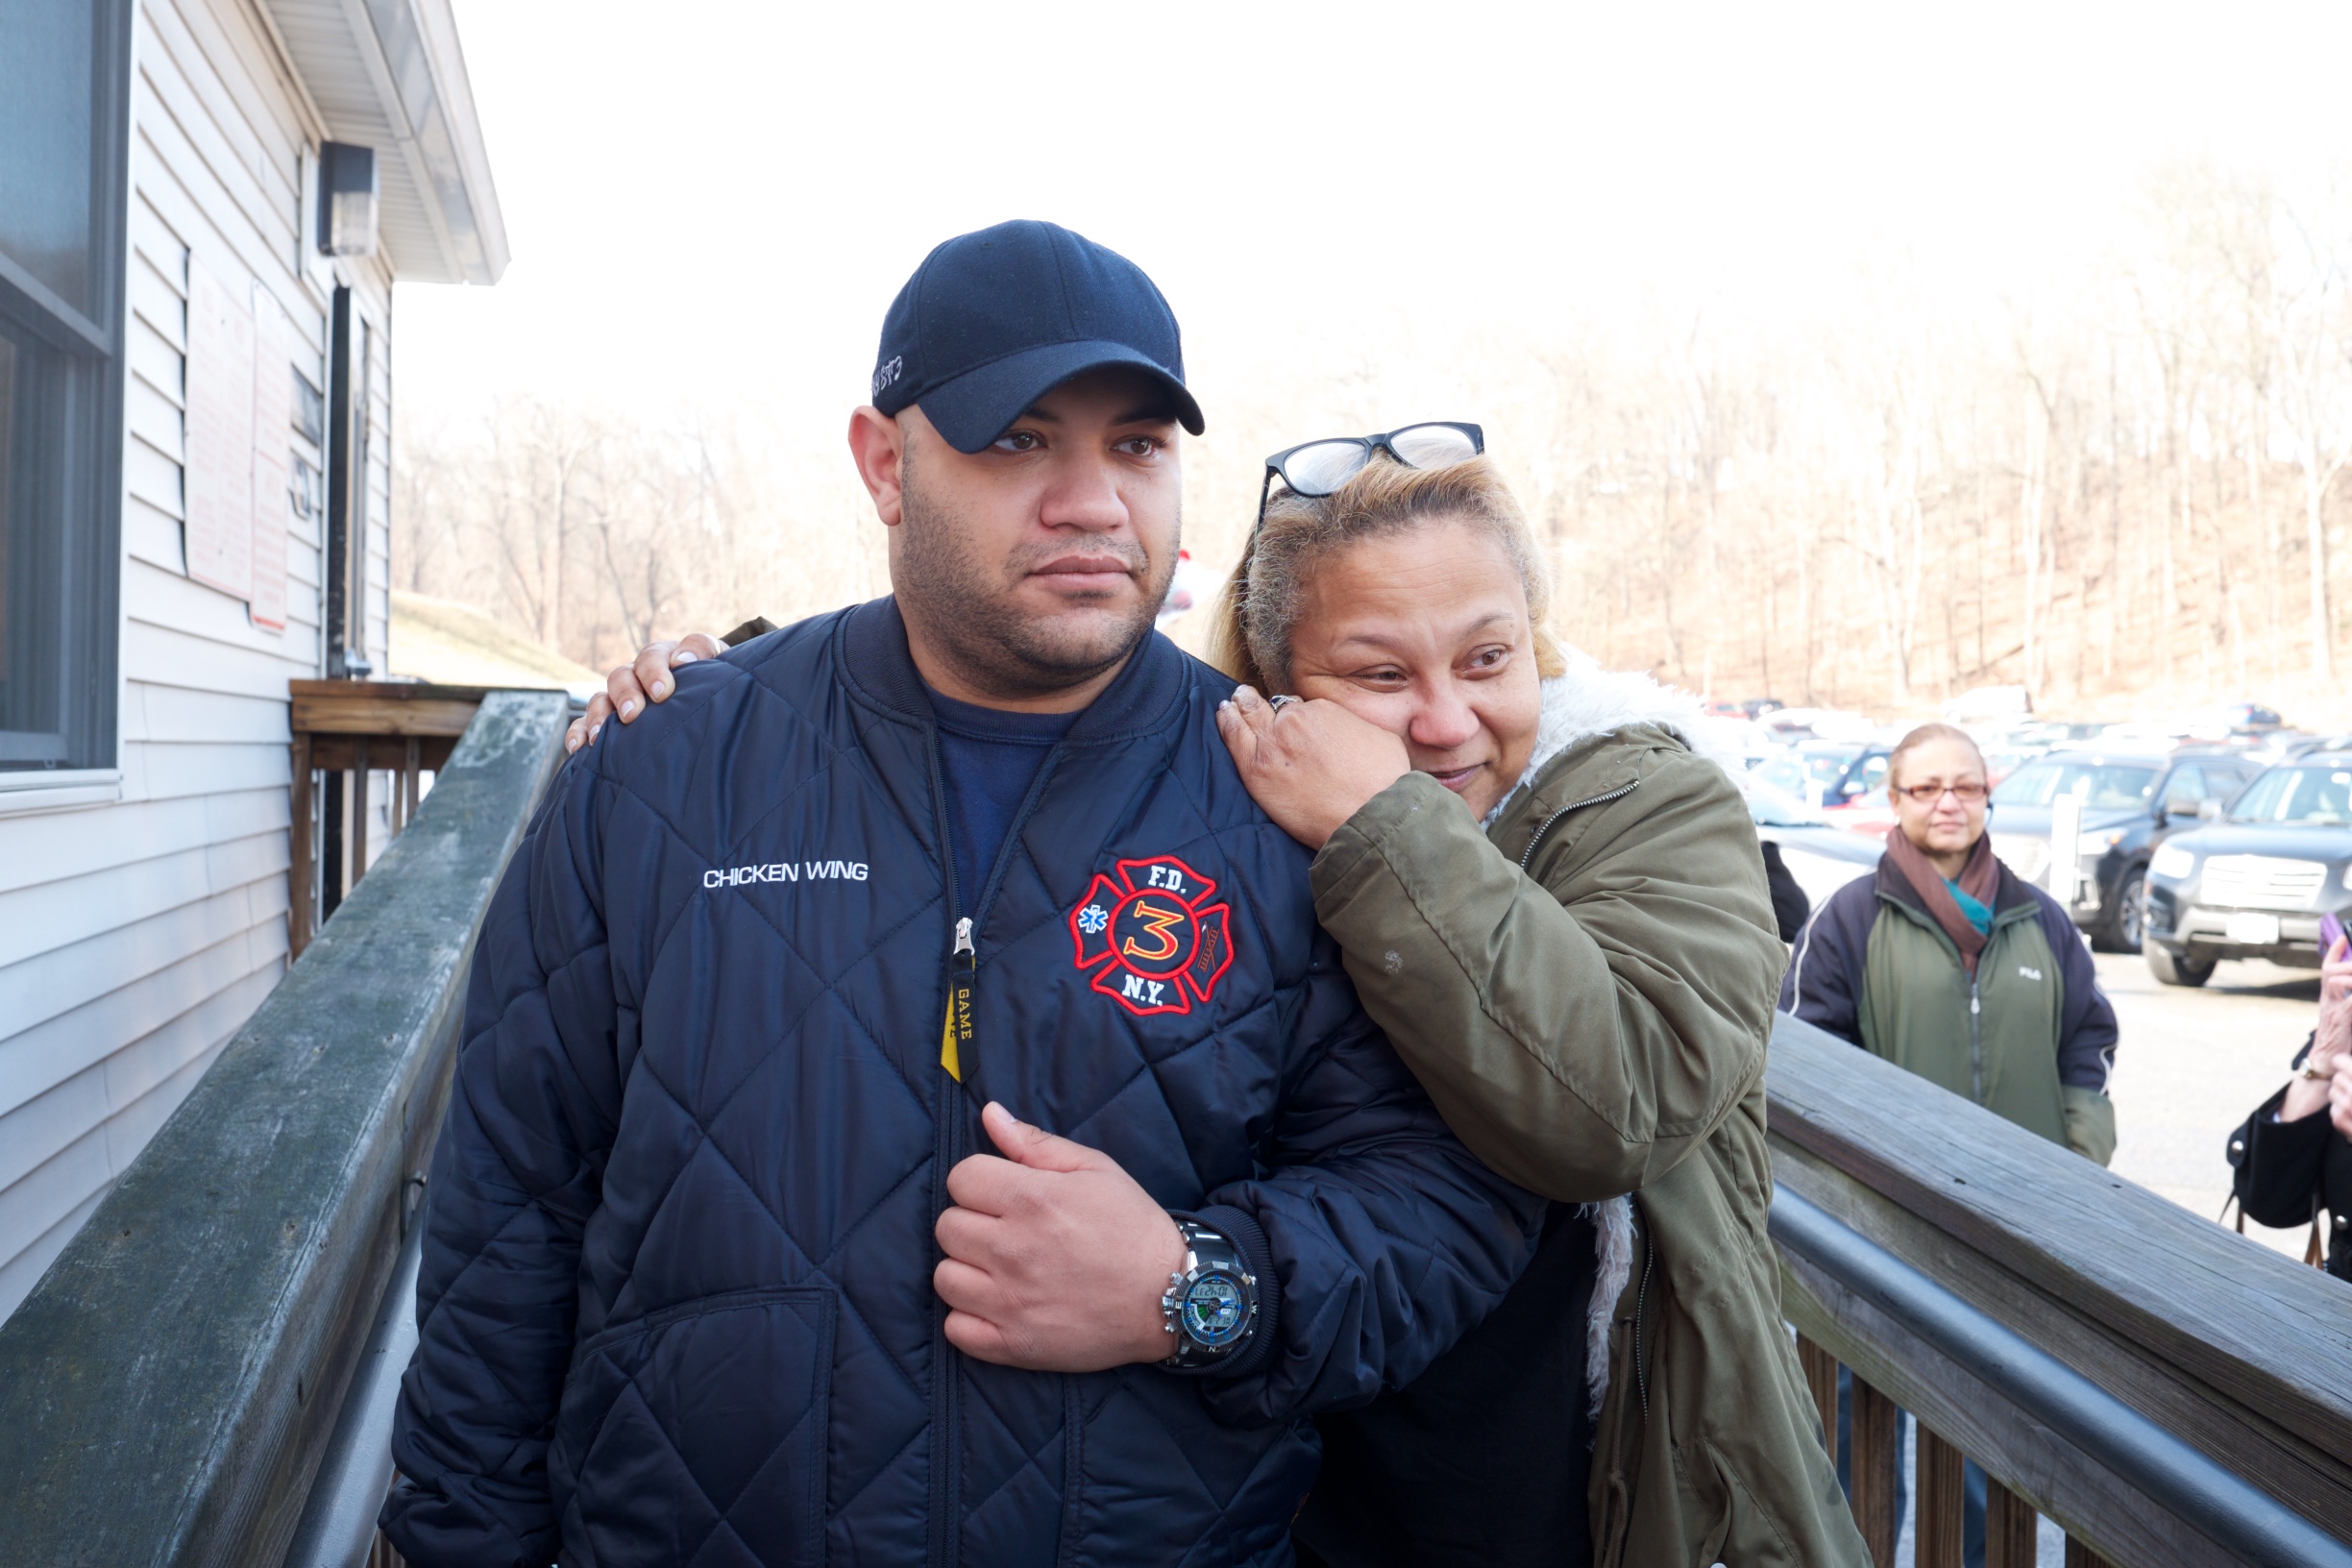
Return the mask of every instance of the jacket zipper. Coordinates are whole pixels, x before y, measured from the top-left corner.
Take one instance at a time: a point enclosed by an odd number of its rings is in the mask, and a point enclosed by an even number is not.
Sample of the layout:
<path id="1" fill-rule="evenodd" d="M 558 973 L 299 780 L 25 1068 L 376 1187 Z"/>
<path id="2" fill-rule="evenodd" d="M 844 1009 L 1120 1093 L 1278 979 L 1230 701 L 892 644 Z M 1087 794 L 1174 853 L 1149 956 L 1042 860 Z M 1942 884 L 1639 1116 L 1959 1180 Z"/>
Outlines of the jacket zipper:
<path id="1" fill-rule="evenodd" d="M 961 1356 L 944 1336 L 945 1305 L 938 1302 L 933 1336 L 932 1454 L 928 1561 L 935 1568 L 951 1568 L 957 1559 L 961 1535 L 954 1518 L 960 1476 L 960 1402 Z M 937 731 L 929 731 L 928 758 L 951 936 L 940 1050 L 943 1055 L 959 999 L 965 1002 L 968 1043 L 976 968 L 971 920 L 961 914 L 961 897 L 947 816 Z M 962 1155 L 964 1121 L 960 1077 L 948 1072 L 943 1061 L 936 1109 L 934 1216 L 949 1206 L 945 1180 Z M 944 1257 L 933 1237 L 934 1264 Z M 968 953 L 974 961 L 968 970 L 961 960 Z"/>
<path id="2" fill-rule="evenodd" d="M 1970 1039 L 1972 1096 L 1979 1105 L 1985 1104 L 1984 1066 L 1981 1040 L 1981 1025 L 1980 992 L 1976 974 L 1970 973 Z"/>
<path id="3" fill-rule="evenodd" d="M 1526 871 L 1537 848 L 1554 824 L 1563 817 L 1573 811 L 1615 800 L 1630 793 L 1639 784 L 1637 779 L 1615 790 L 1559 807 L 1543 821 L 1531 839 L 1519 861 L 1519 870 Z"/>
<path id="4" fill-rule="evenodd" d="M 964 1084 L 976 1049 L 976 932 L 1001 882 L 1020 834 L 1065 747 L 1059 743 L 1048 752 L 1011 821 L 971 916 L 963 914 L 947 811 L 937 727 L 928 734 L 929 766 L 951 928 L 945 1005 L 943 1011 L 942 1054 L 936 1157 L 935 1218 L 947 1208 L 946 1176 L 969 1150 L 965 1146 Z M 933 1334 L 935 1376 L 933 1406 L 932 1535 L 930 1561 L 938 1568 L 954 1568 L 960 1555 L 960 1414 L 961 1355 L 944 1337 L 945 1308 L 942 1303 Z M 957 1060 L 951 1072 L 944 1060 L 951 1041 Z M 935 1263 L 942 1256 L 934 1239 Z"/>
<path id="5" fill-rule="evenodd" d="M 1983 965 L 1980 952 L 1978 971 L 1969 973 L 1970 1005 L 1969 1012 L 1969 1039 L 1972 1099 L 1979 1105 L 1985 1105 L 1985 1068 L 1981 1034 L 1981 994 L 1978 975 Z M 1954 957 L 1966 965 L 1956 946 L 1940 927 L 1881 891 L 1878 895 L 1880 901 L 1898 909 L 1950 945 Z M 1997 918 L 1983 952 L 1991 952 L 1991 935 L 1998 933 L 2004 925 L 2024 919 L 2017 916 L 2005 921 Z"/>
<path id="6" fill-rule="evenodd" d="M 1646 1427 L 1649 1417 L 1647 1389 L 1644 1326 L 1647 1289 L 1654 1258 L 1654 1239 L 1645 1235 L 1643 1274 L 1637 1289 L 1636 1308 L 1633 1323 L 1634 1367 L 1643 1418 Z"/>

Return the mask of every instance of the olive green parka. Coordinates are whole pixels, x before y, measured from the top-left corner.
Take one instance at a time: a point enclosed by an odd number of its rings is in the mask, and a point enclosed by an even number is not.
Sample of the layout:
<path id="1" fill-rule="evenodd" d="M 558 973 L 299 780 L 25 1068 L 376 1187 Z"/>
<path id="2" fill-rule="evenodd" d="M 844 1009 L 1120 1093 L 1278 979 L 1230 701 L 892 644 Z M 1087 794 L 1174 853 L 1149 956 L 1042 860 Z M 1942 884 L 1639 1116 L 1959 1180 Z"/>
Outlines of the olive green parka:
<path id="1" fill-rule="evenodd" d="M 1353 816 L 1320 851 L 1312 870 L 1318 918 L 1338 942 L 1361 998 L 1465 1144 L 1495 1170 L 1552 1199 L 1603 1204 L 1632 1194 L 1631 1252 L 1596 1291 L 1595 1350 L 1606 1360 L 1589 1492 L 1598 1568 L 1827 1568 L 1869 1561 L 1833 1472 L 1780 1310 L 1777 1269 L 1765 1226 L 1773 1184 L 1765 1140 L 1765 1050 L 1786 950 L 1776 937 L 1757 839 L 1739 793 L 1720 767 L 1691 750 L 1696 706 L 1642 676 L 1606 674 L 1578 655 L 1568 675 L 1545 682 L 1543 724 L 1527 776 L 1482 829 L 1452 793 L 1419 772 L 1399 780 Z"/>

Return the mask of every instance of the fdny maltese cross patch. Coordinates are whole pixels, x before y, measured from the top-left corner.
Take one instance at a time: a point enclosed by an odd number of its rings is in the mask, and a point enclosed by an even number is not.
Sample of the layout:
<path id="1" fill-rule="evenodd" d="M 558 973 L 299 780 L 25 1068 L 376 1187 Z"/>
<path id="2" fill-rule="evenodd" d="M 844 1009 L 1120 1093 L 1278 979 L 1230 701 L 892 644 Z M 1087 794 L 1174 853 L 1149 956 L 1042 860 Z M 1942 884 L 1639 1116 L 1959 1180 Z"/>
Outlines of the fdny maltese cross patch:
<path id="1" fill-rule="evenodd" d="M 1173 856 L 1116 861 L 1113 874 L 1099 873 L 1068 919 L 1078 968 L 1091 970 L 1090 989 L 1113 998 L 1137 1016 L 1188 1013 L 1195 1001 L 1206 1004 L 1232 961 L 1228 905 L 1210 902 L 1216 885 Z"/>

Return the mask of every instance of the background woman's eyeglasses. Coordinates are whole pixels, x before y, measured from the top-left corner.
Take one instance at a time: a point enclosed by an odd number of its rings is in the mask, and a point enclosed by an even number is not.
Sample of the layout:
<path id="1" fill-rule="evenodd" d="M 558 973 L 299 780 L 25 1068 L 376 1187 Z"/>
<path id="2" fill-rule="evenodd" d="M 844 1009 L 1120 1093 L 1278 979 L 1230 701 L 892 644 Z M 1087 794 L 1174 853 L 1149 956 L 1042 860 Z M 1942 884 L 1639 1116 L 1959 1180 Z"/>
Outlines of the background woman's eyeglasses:
<path id="1" fill-rule="evenodd" d="M 1472 423 L 1430 422 L 1406 427 L 1390 432 L 1353 438 L 1328 438 L 1303 443 L 1267 458 L 1256 526 L 1262 526 L 1273 480 L 1279 476 L 1293 494 L 1313 498 L 1332 495 L 1383 453 L 1404 466 L 1419 469 L 1444 467 L 1483 453 L 1482 428 Z"/>
<path id="2" fill-rule="evenodd" d="M 1965 781 L 1951 784 L 1923 784 L 1897 787 L 1899 793 L 1920 804 L 1934 804 L 1947 792 L 1965 804 L 1973 804 L 1987 798 L 1988 787 L 1981 782 Z"/>

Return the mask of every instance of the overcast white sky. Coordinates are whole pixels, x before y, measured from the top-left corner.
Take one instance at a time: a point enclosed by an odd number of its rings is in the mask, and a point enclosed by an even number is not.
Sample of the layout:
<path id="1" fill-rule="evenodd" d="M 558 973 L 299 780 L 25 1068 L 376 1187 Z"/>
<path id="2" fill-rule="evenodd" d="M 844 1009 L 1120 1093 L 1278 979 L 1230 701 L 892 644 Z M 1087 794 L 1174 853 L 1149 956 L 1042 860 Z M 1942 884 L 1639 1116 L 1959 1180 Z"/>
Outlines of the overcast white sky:
<path id="1" fill-rule="evenodd" d="M 397 332 L 405 409 L 447 416 L 499 391 L 580 399 L 656 415 L 689 404 L 810 418 L 830 441 L 866 382 L 883 307 L 938 239 L 1011 216 L 1051 217 L 1128 254 L 1153 274 L 1179 311 L 1196 382 L 1395 335 L 1536 332 L 1568 314 L 1637 313 L 1656 303 L 1770 318 L 1834 308 L 1858 265 L 1912 267 L 1929 291 L 1956 300 L 2027 291 L 2064 278 L 2116 236 L 2147 170 L 2164 157 L 2203 154 L 2297 178 L 2352 155 L 2352 4 L 1732 5 L 1580 4 L 798 5 L 764 0 L 455 0 L 515 260 L 495 289 L 403 288 Z"/>

